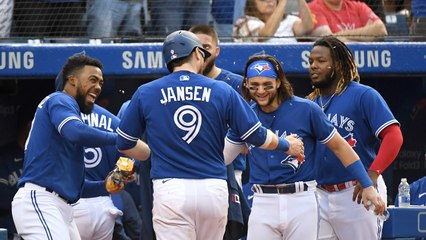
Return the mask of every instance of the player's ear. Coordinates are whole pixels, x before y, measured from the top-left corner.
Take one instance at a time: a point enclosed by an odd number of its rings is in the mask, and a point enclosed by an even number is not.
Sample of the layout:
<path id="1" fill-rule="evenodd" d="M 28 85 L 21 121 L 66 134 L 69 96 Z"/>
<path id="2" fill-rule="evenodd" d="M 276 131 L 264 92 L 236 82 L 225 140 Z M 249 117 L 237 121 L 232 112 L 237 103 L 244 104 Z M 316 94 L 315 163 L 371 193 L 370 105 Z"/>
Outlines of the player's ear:
<path id="1" fill-rule="evenodd" d="M 215 54 L 214 53 L 215 57 L 218 57 L 220 53 L 220 48 L 218 47 L 216 47 Z"/>
<path id="2" fill-rule="evenodd" d="M 276 80 L 276 85 L 277 85 L 276 89 L 278 89 L 279 88 L 281 84 L 281 81 L 278 77 Z"/>
<path id="3" fill-rule="evenodd" d="M 76 86 L 77 77 L 74 75 L 70 75 L 69 77 L 68 75 L 68 79 L 67 82 L 72 86 Z"/>

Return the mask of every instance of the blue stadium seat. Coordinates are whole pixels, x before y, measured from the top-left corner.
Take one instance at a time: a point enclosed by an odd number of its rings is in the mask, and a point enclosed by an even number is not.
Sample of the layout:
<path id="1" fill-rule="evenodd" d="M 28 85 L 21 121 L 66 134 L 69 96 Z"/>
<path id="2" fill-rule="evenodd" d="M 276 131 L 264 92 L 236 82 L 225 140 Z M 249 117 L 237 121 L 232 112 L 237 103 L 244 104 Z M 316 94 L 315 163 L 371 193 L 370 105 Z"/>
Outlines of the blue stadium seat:
<path id="1" fill-rule="evenodd" d="M 386 37 L 385 41 L 389 42 L 396 41 L 408 41 L 409 39 L 409 28 L 408 19 L 406 15 L 399 13 L 389 13 L 385 15 L 385 24 L 388 32 L 388 36 Z"/>

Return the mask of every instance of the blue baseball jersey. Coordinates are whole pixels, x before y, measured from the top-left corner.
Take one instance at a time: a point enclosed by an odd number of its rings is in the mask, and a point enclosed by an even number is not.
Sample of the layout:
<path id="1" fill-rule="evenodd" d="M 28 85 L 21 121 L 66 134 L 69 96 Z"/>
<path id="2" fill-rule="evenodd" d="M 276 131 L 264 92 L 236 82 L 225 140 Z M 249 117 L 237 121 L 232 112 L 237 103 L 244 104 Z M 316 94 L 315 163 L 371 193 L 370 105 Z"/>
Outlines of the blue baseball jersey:
<path id="1" fill-rule="evenodd" d="M 214 79 L 219 80 L 225 82 L 229 85 L 236 91 L 241 94 L 241 88 L 243 81 L 243 76 L 233 73 L 222 68 L 220 74 Z"/>
<path id="2" fill-rule="evenodd" d="M 117 114 L 117 117 L 121 119 L 123 116 L 125 111 L 126 111 L 128 106 L 130 102 L 130 100 L 127 100 L 127 101 L 123 103 L 119 110 Z"/>
<path id="3" fill-rule="evenodd" d="M 28 139 L 27 138 L 25 153 L 23 173 L 17 185 L 21 186 L 26 182 L 30 182 L 52 189 L 64 197 L 71 201 L 77 201 L 84 181 L 84 161 L 83 163 L 84 151 L 83 146 L 78 145 L 64 139 L 61 135 L 62 128 L 67 122 L 76 120 L 81 121 L 79 106 L 73 97 L 61 92 L 56 92 L 49 95 L 42 100 L 37 108 Z"/>
<path id="4" fill-rule="evenodd" d="M 392 124 L 399 124 L 393 115 L 385 101 L 376 90 L 368 86 L 355 82 L 351 82 L 345 91 L 340 95 L 335 95 L 326 106 L 324 110 L 328 118 L 342 136 L 356 152 L 358 154 L 366 169 L 368 169 L 376 157 L 381 142 L 378 136 L 383 129 Z M 321 147 L 318 152 L 322 160 L 318 167 L 317 183 L 321 184 L 335 184 L 355 179 L 349 172 L 348 173 L 340 161 L 329 148 Z M 319 106 L 321 103 L 319 96 L 315 101 Z"/>
<path id="5" fill-rule="evenodd" d="M 248 161 L 250 162 L 250 184 L 256 184 L 275 185 L 285 183 L 291 183 L 299 181 L 309 181 L 315 179 L 315 165 L 319 158 L 315 155 L 318 145 L 323 145 L 329 141 L 336 133 L 334 126 L 330 123 L 325 115 L 317 105 L 311 101 L 295 96 L 283 102 L 275 111 L 268 113 L 264 112 L 254 103 L 253 108 L 257 114 L 263 126 L 269 129 L 277 135 L 283 137 L 292 134 L 297 134 L 304 143 L 304 147 L 305 159 L 299 161 L 296 156 L 289 155 L 281 151 L 270 151 L 249 145 Z"/>
<path id="6" fill-rule="evenodd" d="M 85 176 L 86 179 L 92 181 L 103 181 L 111 170 L 113 169 L 120 155 L 120 154 L 114 144 L 109 146 L 97 147 L 85 147 L 84 162 L 86 171 Z M 95 103 L 92 114 L 85 114 L 81 113 L 81 120 L 91 127 L 110 132 L 114 132 L 118 126 L 120 121 L 116 116 Z M 82 193 L 81 197 L 90 197 L 94 195 L 109 195 L 106 190 L 102 193 L 96 192 L 98 193 L 89 192 L 85 191 L 87 182 L 85 184 L 85 188 Z"/>
<path id="7" fill-rule="evenodd" d="M 226 83 L 213 80 L 204 76 L 187 71 L 178 71 L 143 85 L 135 92 L 117 130 L 118 136 L 117 145 L 118 149 L 128 149 L 134 147 L 137 140 L 145 130 L 151 150 L 151 178 L 155 179 L 162 178 L 190 178 L 194 179 L 211 178 L 217 178 L 226 179 L 226 170 L 223 157 L 224 139 L 229 125 L 238 135 L 245 139 L 262 126 L 257 117 L 248 104 Z"/>
<path id="8" fill-rule="evenodd" d="M 242 87 L 243 78 L 241 75 L 235 74 L 231 72 L 224 69 L 221 69 L 221 70 L 220 74 L 214 79 L 217 80 L 222 81 L 227 83 L 228 84 L 235 90 L 239 93 L 241 94 L 241 85 Z M 246 168 L 246 155 L 242 154 L 239 154 L 232 163 L 233 166 L 235 170 L 240 170 L 244 171 Z"/>

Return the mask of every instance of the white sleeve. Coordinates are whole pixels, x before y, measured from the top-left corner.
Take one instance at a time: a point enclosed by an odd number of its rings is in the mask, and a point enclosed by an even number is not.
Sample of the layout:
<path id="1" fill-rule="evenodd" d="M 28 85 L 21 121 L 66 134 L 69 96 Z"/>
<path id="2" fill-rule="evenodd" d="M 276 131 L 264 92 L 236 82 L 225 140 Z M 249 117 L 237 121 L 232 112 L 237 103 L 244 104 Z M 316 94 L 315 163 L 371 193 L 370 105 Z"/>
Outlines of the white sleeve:
<path id="1" fill-rule="evenodd" d="M 224 149 L 223 152 L 225 165 L 229 165 L 238 155 L 243 149 L 244 145 L 244 143 L 240 143 L 236 144 L 235 142 L 230 142 L 226 137 L 225 139 Z"/>

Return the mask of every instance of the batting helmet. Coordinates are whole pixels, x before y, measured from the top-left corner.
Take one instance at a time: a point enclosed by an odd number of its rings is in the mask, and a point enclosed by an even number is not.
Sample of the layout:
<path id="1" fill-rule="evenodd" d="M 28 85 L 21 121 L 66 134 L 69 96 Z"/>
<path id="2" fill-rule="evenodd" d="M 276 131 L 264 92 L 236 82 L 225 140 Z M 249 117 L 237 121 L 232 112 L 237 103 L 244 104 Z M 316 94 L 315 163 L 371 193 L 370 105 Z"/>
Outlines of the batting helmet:
<path id="1" fill-rule="evenodd" d="M 202 47 L 202 44 L 198 38 L 194 33 L 188 31 L 182 30 L 178 30 L 168 35 L 165 40 L 163 44 L 163 55 L 169 72 L 172 72 L 173 70 L 170 63 L 174 60 L 188 56 L 193 52 L 196 47 L 197 47 L 204 52 L 206 59 L 211 55 L 207 50 Z"/>

